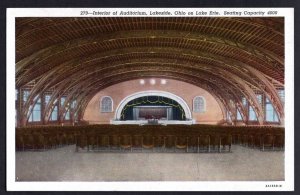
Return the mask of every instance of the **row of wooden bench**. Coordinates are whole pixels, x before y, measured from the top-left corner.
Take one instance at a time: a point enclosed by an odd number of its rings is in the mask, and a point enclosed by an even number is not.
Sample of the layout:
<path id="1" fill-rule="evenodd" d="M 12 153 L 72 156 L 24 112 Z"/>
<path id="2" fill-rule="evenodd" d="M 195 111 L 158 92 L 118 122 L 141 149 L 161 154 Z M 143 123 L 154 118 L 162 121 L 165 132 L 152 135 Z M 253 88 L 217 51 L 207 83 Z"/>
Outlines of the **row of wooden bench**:
<path id="1" fill-rule="evenodd" d="M 217 134 L 213 135 L 200 135 L 191 137 L 187 136 L 165 135 L 156 136 L 146 135 L 96 135 L 91 134 L 87 135 L 79 135 L 76 144 L 77 148 L 84 149 L 88 151 L 115 151 L 119 150 L 136 151 L 150 149 L 153 151 L 172 151 L 179 150 L 185 152 L 198 152 L 203 151 L 210 152 L 214 151 L 221 152 L 230 152 L 231 148 L 231 144 L 232 140 L 230 135 L 223 134 L 221 135 Z"/>
<path id="2" fill-rule="evenodd" d="M 16 129 L 16 150 L 45 150 L 60 147 L 65 145 L 76 144 L 77 151 L 135 151 L 149 149 L 156 151 L 172 151 L 179 150 L 185 152 L 197 152 L 201 151 L 210 152 L 230 152 L 232 144 L 237 144 L 253 148 L 264 150 L 280 150 L 284 149 L 284 129 L 276 128 L 244 128 L 212 126 L 191 125 L 191 126 L 172 125 L 166 126 L 144 126 L 122 125 L 118 126 L 108 125 L 96 125 L 98 126 L 62 127 L 49 127 L 27 128 L 20 128 Z"/>

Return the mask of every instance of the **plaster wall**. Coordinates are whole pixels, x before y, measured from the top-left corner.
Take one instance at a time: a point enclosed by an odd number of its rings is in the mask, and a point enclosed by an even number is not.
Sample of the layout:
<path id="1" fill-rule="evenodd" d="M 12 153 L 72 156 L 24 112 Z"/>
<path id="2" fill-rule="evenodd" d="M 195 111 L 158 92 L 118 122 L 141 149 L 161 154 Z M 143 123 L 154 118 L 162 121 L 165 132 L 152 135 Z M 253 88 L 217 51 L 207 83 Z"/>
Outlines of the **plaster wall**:
<path id="1" fill-rule="evenodd" d="M 110 120 L 114 119 L 116 110 L 121 101 L 126 97 L 130 95 L 138 92 L 152 90 L 159 91 L 163 91 L 167 92 L 172 93 L 180 97 L 186 102 L 190 109 L 192 114 L 193 119 L 198 123 L 203 124 L 215 124 L 223 119 L 223 115 L 221 109 L 219 105 L 213 96 L 205 90 L 194 85 L 187 83 L 175 80 L 167 79 L 165 84 L 161 84 L 162 79 L 158 78 L 153 79 L 157 82 L 153 86 L 150 82 L 151 79 L 144 79 L 145 83 L 140 85 L 140 80 L 135 80 L 127 81 L 111 86 L 100 91 L 92 98 L 87 107 L 85 111 L 83 119 L 88 122 L 92 124 L 106 124 L 110 123 Z M 105 96 L 110 96 L 113 100 L 113 112 L 109 113 L 100 113 L 100 99 Z M 193 112 L 193 99 L 197 96 L 201 96 L 205 98 L 206 104 L 206 111 L 203 113 L 197 113 Z"/>

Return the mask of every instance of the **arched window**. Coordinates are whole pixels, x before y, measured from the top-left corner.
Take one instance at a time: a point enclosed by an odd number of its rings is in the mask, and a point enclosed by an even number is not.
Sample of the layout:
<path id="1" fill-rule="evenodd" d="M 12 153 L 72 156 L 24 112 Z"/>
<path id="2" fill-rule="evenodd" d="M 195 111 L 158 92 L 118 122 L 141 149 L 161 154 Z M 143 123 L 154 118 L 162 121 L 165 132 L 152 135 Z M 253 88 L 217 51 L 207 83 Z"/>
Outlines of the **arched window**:
<path id="1" fill-rule="evenodd" d="M 33 108 L 32 113 L 31 113 L 29 118 L 29 122 L 32 122 L 41 121 L 41 98 L 39 98 Z"/>
<path id="2" fill-rule="evenodd" d="M 279 122 L 279 121 L 277 113 L 272 104 L 268 98 L 266 98 L 265 107 L 265 120 L 269 122 Z"/>
<path id="3" fill-rule="evenodd" d="M 28 99 L 29 95 L 30 95 L 30 91 L 28 90 L 24 90 L 23 93 L 23 104 L 25 104 Z"/>
<path id="4" fill-rule="evenodd" d="M 52 121 L 57 121 L 58 119 L 58 105 L 56 104 L 53 109 L 49 120 Z"/>
<path id="5" fill-rule="evenodd" d="M 193 103 L 193 111 L 195 112 L 202 113 L 200 112 L 205 112 L 206 110 L 205 100 L 204 97 L 198 96 L 194 98 Z"/>
<path id="6" fill-rule="evenodd" d="M 70 120 L 70 115 L 69 104 L 67 104 L 65 109 L 66 111 L 65 115 L 64 120 Z M 64 106 L 65 100 L 66 102 L 66 97 L 64 96 L 62 97 L 61 98 L 61 107 Z"/>
<path id="7" fill-rule="evenodd" d="M 255 112 L 252 106 L 249 106 L 249 120 L 252 121 L 257 121 L 257 117 Z"/>
<path id="8" fill-rule="evenodd" d="M 284 89 L 280 89 L 279 91 L 278 89 L 278 93 L 280 98 L 283 103 L 285 102 L 285 93 Z"/>
<path id="9" fill-rule="evenodd" d="M 230 122 L 232 121 L 231 118 L 229 111 L 227 109 L 226 115 L 227 121 Z"/>
<path id="10" fill-rule="evenodd" d="M 243 120 L 243 119 L 239 110 L 238 108 L 237 110 L 237 120 Z"/>
<path id="11" fill-rule="evenodd" d="M 100 110 L 101 108 L 101 112 L 112 112 L 113 110 L 113 102 L 111 97 L 107 96 L 106 96 L 102 98 L 100 108 L 101 106 Z"/>

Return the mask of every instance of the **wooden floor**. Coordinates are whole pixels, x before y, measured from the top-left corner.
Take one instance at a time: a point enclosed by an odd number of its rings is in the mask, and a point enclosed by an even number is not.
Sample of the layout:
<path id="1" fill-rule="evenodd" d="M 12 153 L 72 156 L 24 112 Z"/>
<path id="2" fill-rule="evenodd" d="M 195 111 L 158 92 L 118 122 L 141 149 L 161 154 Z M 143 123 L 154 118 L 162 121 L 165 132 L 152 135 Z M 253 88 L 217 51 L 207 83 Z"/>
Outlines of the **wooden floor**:
<path id="1" fill-rule="evenodd" d="M 210 153 L 202 153 L 198 154 L 194 153 L 95 153 L 75 152 L 75 146 L 73 145 L 57 149 L 44 152 L 16 152 L 16 180 L 19 181 L 264 181 L 269 180 L 276 181 L 280 181 L 284 180 L 284 151 L 264 152 L 240 146 L 233 145 L 231 153 Z"/>

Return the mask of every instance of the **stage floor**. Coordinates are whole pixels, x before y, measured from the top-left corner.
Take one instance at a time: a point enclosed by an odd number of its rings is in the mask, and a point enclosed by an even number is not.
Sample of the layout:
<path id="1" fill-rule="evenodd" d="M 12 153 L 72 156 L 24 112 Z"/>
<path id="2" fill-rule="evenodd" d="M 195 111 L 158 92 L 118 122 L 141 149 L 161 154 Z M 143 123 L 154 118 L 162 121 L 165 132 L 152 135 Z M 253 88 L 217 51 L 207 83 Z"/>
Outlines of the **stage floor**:
<path id="1" fill-rule="evenodd" d="M 195 153 L 96 153 L 75 152 L 75 145 L 74 145 L 44 152 L 16 152 L 16 180 L 19 181 L 270 181 L 280 181 L 284 180 L 284 151 L 264 152 L 236 145 L 232 146 L 232 153 L 203 153 L 199 154 Z"/>
<path id="2" fill-rule="evenodd" d="M 179 120 L 158 120 L 158 124 L 161 125 L 172 125 L 179 124 L 190 125 L 194 124 L 194 121 L 192 120 L 187 120 L 183 121 Z M 116 125 L 129 124 L 146 125 L 149 124 L 148 121 L 149 120 L 135 120 L 119 121 L 113 120 L 109 123 Z"/>

